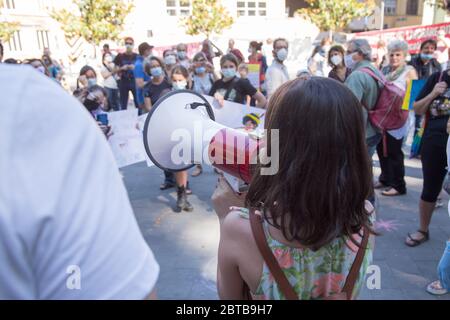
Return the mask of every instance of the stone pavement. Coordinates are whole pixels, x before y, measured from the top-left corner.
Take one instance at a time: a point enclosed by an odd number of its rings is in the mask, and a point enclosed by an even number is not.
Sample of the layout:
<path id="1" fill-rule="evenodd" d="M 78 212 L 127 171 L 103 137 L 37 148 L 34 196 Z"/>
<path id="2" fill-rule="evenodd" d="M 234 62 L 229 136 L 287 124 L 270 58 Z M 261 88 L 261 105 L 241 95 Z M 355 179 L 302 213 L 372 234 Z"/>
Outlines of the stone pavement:
<path id="1" fill-rule="evenodd" d="M 216 276 L 219 230 L 218 221 L 212 208 L 210 198 L 217 179 L 211 168 L 207 167 L 201 176 L 189 179 L 194 194 L 189 198 L 196 209 L 190 213 L 176 213 L 171 209 L 175 206 L 176 194 L 174 190 L 160 191 L 158 186 L 163 180 L 162 171 L 155 167 L 148 168 L 144 162 L 122 169 L 124 179 L 138 223 L 147 242 L 151 247 L 161 267 L 161 272 L 157 287 L 159 299 L 218 299 L 215 283 Z M 422 180 L 421 164 L 419 160 L 405 160 L 406 167 L 408 194 L 404 196 L 391 198 L 379 197 L 377 209 L 377 217 L 382 233 L 376 240 L 373 264 L 379 266 L 381 273 L 381 289 L 370 290 L 365 288 L 361 294 L 360 299 L 450 299 L 450 294 L 444 297 L 437 298 L 426 293 L 425 288 L 428 283 L 435 280 L 437 265 L 444 249 L 446 240 L 450 239 L 450 220 L 447 208 L 448 196 L 444 197 L 444 207 L 435 211 L 430 229 L 430 240 L 417 248 L 410 248 L 404 245 L 406 233 L 415 231 L 418 226 L 418 200 L 420 196 Z M 375 176 L 379 175 L 379 169 L 375 168 Z"/>

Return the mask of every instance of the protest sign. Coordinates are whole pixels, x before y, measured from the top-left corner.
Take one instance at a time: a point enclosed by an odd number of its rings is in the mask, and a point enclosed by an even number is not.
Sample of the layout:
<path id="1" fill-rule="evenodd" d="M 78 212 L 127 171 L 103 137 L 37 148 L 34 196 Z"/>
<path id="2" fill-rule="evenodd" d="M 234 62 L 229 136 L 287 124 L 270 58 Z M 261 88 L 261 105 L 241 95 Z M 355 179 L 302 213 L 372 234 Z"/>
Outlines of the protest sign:
<path id="1" fill-rule="evenodd" d="M 247 77 L 251 84 L 257 89 L 261 88 L 260 87 L 260 65 L 258 64 L 247 64 L 249 72 Z"/>
<path id="2" fill-rule="evenodd" d="M 143 143 L 142 134 L 138 124 L 139 122 L 137 109 L 130 110 L 126 110 L 108 113 L 109 123 L 111 126 L 111 135 L 108 140 L 118 166 L 120 168 L 143 161 L 146 161 L 146 155 Z"/>
<path id="3" fill-rule="evenodd" d="M 415 54 L 419 52 L 421 43 L 428 39 L 437 39 L 439 30 L 444 30 L 447 40 L 450 35 L 450 22 L 437 24 L 421 26 L 416 26 L 396 28 L 387 29 L 380 31 L 378 30 L 374 31 L 362 32 L 354 34 L 354 38 L 363 38 L 368 40 L 373 49 L 377 49 L 379 40 L 383 40 L 387 43 L 395 39 L 400 39 L 406 41 L 408 44 L 410 54 Z"/>

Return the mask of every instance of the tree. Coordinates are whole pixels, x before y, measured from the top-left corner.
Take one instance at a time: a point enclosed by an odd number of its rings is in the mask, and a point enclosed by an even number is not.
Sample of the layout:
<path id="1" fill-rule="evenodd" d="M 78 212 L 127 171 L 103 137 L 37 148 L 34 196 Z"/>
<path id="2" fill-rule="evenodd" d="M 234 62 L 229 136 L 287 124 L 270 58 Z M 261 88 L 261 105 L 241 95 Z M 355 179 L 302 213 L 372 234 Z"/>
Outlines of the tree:
<path id="1" fill-rule="evenodd" d="M 373 0 L 362 1 L 358 0 L 305 0 L 309 5 L 309 7 L 297 10 L 300 15 L 309 20 L 316 25 L 323 31 L 329 31 L 331 36 L 333 31 L 339 28 L 343 28 L 350 24 L 353 20 L 370 16 L 373 12 L 375 5 Z"/>
<path id="2" fill-rule="evenodd" d="M 95 54 L 95 48 L 99 45 L 101 41 L 108 40 L 118 40 L 120 34 L 123 30 L 124 20 L 134 7 L 132 0 L 72 0 L 73 6 L 73 10 L 61 9 L 63 10 L 54 10 L 50 13 L 51 17 L 60 23 L 67 39 L 71 41 L 81 38 L 93 45 Z"/>
<path id="3" fill-rule="evenodd" d="M 0 42 L 7 42 L 13 36 L 14 32 L 18 30 L 19 26 L 19 23 L 15 22 L 8 22 L 2 21 L 4 22 L 0 22 Z M 0 8 L 4 7 L 3 6 L 3 0 L 0 0 Z M 0 15 L 1 17 L 1 12 Z"/>
<path id="4" fill-rule="evenodd" d="M 209 39 L 210 35 L 214 33 L 219 34 L 225 29 L 231 27 L 234 21 L 225 8 L 220 3 L 220 1 L 212 0 L 192 0 L 192 15 L 181 20 L 182 24 L 185 28 L 188 35 L 195 35 L 204 34 Z"/>

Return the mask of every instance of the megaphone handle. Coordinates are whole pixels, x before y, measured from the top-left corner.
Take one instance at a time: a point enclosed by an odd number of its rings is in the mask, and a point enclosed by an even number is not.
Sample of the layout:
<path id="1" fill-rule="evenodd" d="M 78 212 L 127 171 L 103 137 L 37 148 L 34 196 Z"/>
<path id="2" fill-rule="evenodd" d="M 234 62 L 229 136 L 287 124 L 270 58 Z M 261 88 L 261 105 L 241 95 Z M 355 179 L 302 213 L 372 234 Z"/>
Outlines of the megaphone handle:
<path id="1" fill-rule="evenodd" d="M 195 102 L 190 104 L 191 109 L 196 109 L 200 106 L 204 106 L 209 116 L 212 120 L 215 120 L 214 114 L 211 108 L 205 103 L 204 103 Z"/>

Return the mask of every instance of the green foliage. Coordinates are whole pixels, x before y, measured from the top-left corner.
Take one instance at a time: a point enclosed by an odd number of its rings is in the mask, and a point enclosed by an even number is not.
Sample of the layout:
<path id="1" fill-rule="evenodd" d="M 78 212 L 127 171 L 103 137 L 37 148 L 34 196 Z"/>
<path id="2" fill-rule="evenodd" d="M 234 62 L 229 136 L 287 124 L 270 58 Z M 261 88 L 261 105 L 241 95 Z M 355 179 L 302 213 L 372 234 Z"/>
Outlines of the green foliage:
<path id="1" fill-rule="evenodd" d="M 220 3 L 220 1 L 212 0 L 192 0 L 192 14 L 188 17 L 181 20 L 182 25 L 185 27 L 187 35 L 196 35 L 203 34 L 208 38 L 212 33 L 219 34 L 225 29 L 231 27 L 234 21 L 225 8 Z"/>
<path id="2" fill-rule="evenodd" d="M 52 18 L 59 22 L 67 38 L 71 40 L 73 39 L 82 38 L 93 45 L 99 45 L 101 41 L 108 40 L 117 40 L 122 32 L 125 19 L 134 6 L 133 1 L 117 0 L 72 0 L 74 6 L 74 10 L 69 10 L 65 9 L 59 10 L 53 10 L 50 14 Z"/>
<path id="3" fill-rule="evenodd" d="M 300 15 L 309 20 L 316 25 L 323 31 L 331 31 L 345 27 L 355 19 L 363 18 L 372 15 L 375 5 L 373 0 L 362 1 L 358 0 L 305 0 L 309 5 L 309 7 L 297 10 Z"/>
<path id="4" fill-rule="evenodd" d="M 20 25 L 19 23 L 13 22 L 6 22 L 2 21 L 4 22 L 0 22 L 0 42 L 7 42 L 13 36 L 14 32 L 18 30 Z M 0 0 L 0 8 L 4 7 L 3 6 L 3 2 L 4 1 Z M 0 11 L 0 15 L 1 17 L 1 13 Z"/>

